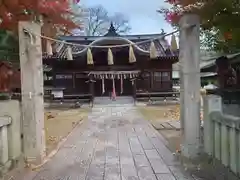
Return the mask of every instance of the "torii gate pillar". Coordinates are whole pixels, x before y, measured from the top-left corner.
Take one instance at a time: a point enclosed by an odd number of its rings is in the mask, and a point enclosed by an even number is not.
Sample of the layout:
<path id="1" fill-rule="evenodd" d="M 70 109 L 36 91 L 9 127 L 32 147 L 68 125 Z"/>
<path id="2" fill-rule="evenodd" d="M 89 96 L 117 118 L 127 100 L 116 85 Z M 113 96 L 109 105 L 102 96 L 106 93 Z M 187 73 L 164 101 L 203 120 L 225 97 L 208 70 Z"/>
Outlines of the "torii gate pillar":
<path id="1" fill-rule="evenodd" d="M 28 164 L 33 165 L 41 164 L 45 154 L 44 115 L 43 87 L 43 75 L 42 58 L 42 54 L 41 37 L 29 34 L 25 29 L 40 35 L 41 33 L 41 25 L 31 22 L 19 22 L 19 50 L 20 56 L 21 78 L 22 107 L 22 118 L 23 140 L 23 149 L 25 160 Z"/>
<path id="2" fill-rule="evenodd" d="M 181 18 L 179 23 L 180 27 L 180 52 L 179 59 L 180 63 L 181 75 L 181 90 L 181 106 L 184 108 L 181 108 L 181 116 L 183 119 L 183 137 L 181 147 L 181 151 L 184 157 L 193 158 L 197 157 L 200 153 L 201 148 L 200 139 L 200 77 L 200 23 L 200 19 L 198 15 L 192 14 L 184 14 Z"/>

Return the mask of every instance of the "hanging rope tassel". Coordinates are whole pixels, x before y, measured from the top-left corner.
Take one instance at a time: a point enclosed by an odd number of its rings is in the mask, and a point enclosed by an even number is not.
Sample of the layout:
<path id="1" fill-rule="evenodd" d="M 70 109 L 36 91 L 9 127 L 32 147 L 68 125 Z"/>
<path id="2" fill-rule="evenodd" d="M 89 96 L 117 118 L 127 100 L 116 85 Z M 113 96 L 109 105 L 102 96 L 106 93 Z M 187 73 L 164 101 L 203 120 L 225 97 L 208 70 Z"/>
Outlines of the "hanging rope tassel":
<path id="1" fill-rule="evenodd" d="M 153 41 L 152 40 L 150 47 L 150 59 L 156 59 L 157 57 L 157 50 Z"/>
<path id="2" fill-rule="evenodd" d="M 93 56 L 90 48 L 88 48 L 87 53 L 87 64 L 89 65 L 93 65 L 94 64 L 93 60 Z"/>
<path id="3" fill-rule="evenodd" d="M 72 49 L 69 45 L 67 48 L 67 60 L 73 60 L 72 51 Z"/>
<path id="4" fill-rule="evenodd" d="M 123 79 L 121 75 L 120 79 L 121 87 L 121 95 L 123 92 Z"/>
<path id="5" fill-rule="evenodd" d="M 132 45 L 129 47 L 129 63 L 133 63 L 136 62 L 136 59 Z"/>
<path id="6" fill-rule="evenodd" d="M 114 64 L 113 59 L 113 55 L 111 49 L 109 47 L 108 52 L 108 65 L 113 65 Z"/>
<path id="7" fill-rule="evenodd" d="M 176 52 L 178 49 L 177 41 L 176 40 L 176 36 L 173 34 L 171 38 L 171 50 L 172 52 Z"/>
<path id="8" fill-rule="evenodd" d="M 46 49 L 47 55 L 52 56 L 53 55 L 53 51 L 51 41 L 47 40 L 46 45 Z"/>

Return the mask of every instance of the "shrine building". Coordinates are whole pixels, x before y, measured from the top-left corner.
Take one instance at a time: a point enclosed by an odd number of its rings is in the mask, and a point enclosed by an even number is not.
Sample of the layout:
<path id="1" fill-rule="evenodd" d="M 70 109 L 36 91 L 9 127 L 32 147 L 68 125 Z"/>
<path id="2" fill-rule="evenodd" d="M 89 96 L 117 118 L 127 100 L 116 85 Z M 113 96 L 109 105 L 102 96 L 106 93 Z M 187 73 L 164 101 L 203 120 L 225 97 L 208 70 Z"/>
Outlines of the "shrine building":
<path id="1" fill-rule="evenodd" d="M 165 33 L 144 35 L 126 35 L 122 36 L 117 33 L 112 23 L 107 33 L 103 36 L 63 36 L 59 37 L 59 42 L 53 44 L 53 52 L 43 54 L 43 63 L 45 66 L 44 80 L 45 87 L 62 89 L 64 97 L 89 95 L 94 98 L 96 96 L 108 96 L 114 89 L 116 96 L 131 96 L 135 97 L 139 94 L 144 93 L 161 93 L 172 92 L 172 64 L 178 61 L 178 50 L 173 51 L 170 45 L 165 38 Z"/>

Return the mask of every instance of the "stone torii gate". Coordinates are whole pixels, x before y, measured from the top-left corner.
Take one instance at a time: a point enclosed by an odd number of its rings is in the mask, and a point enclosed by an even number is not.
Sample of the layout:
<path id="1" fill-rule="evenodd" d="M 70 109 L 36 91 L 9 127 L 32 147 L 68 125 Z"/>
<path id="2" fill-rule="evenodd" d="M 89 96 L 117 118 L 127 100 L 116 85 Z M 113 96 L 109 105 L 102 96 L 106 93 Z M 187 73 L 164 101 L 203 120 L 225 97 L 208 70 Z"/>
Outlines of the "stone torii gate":
<path id="1" fill-rule="evenodd" d="M 34 35 L 28 32 L 33 32 L 40 35 L 41 33 L 41 25 L 33 22 L 19 22 L 19 39 L 20 55 L 21 77 L 22 103 L 23 133 L 23 142 L 24 156 L 27 163 L 34 164 L 41 164 L 45 155 L 45 143 L 44 120 L 43 82 L 42 52 L 41 41 L 41 37 Z M 185 157 L 194 158 L 198 156 L 201 150 L 200 137 L 200 66 L 199 68 L 200 60 L 200 44 L 199 40 L 200 32 L 200 21 L 198 16 L 193 14 L 184 14 L 180 21 L 180 57 L 181 93 L 181 116 L 183 132 L 182 153 Z"/>
<path id="2" fill-rule="evenodd" d="M 198 15 L 185 13 L 181 18 L 179 23 L 180 29 L 180 53 L 179 57 L 180 67 L 180 79 L 181 83 L 180 87 L 181 91 L 180 93 L 181 109 L 181 124 L 183 132 L 182 134 L 183 136 L 181 147 L 182 155 L 189 158 L 194 158 L 198 157 L 202 150 L 201 146 L 200 126 L 201 128 L 200 119 L 200 99 L 201 101 L 200 90 L 201 87 L 200 82 L 200 19 Z"/>
<path id="3" fill-rule="evenodd" d="M 33 32 L 40 35 L 41 33 L 41 25 L 36 23 L 30 22 L 19 22 L 19 49 L 20 57 L 21 79 L 22 107 L 22 117 L 23 139 L 23 150 L 24 156 L 26 163 L 36 165 L 41 164 L 45 155 L 45 143 L 44 120 L 43 82 L 42 50 L 41 41 L 41 36 L 36 36 L 28 32 Z"/>

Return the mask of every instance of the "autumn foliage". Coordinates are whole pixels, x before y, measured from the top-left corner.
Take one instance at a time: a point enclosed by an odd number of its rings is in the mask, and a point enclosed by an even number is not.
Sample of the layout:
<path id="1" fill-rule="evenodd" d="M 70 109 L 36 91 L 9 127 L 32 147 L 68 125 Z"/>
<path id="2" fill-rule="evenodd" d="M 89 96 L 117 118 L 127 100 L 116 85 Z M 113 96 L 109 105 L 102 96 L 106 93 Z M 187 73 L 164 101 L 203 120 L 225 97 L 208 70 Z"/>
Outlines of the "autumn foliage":
<path id="1" fill-rule="evenodd" d="M 165 18 L 169 23 L 173 24 L 177 24 L 179 20 L 183 13 L 188 12 L 195 12 L 200 13 L 202 9 L 203 9 L 206 4 L 206 0 L 165 0 L 165 2 L 170 4 L 172 5 L 171 8 L 163 8 L 158 11 L 158 12 L 163 13 Z"/>
<path id="2" fill-rule="evenodd" d="M 69 17 L 70 17 L 71 13 L 69 5 L 69 0 L 0 0 L 0 20 L 1 18 L 0 28 L 13 31 L 17 30 L 19 20 L 20 21 L 32 21 L 41 20 L 45 27 L 47 25 L 48 33 L 52 33 L 58 29 L 65 31 L 71 29 L 76 28 L 76 25 L 71 21 Z"/>
<path id="3" fill-rule="evenodd" d="M 215 51 L 222 51 L 228 53 L 239 52 L 240 46 L 240 33 L 239 35 L 240 25 L 239 23 L 240 19 L 240 0 L 166 0 L 165 2 L 169 4 L 168 8 L 163 8 L 157 11 L 162 13 L 167 21 L 174 26 L 178 26 L 179 19 L 184 13 L 188 12 L 193 13 L 199 15 L 201 22 L 201 34 L 203 38 L 202 43 L 201 41 L 203 47 Z"/>

